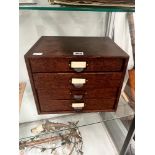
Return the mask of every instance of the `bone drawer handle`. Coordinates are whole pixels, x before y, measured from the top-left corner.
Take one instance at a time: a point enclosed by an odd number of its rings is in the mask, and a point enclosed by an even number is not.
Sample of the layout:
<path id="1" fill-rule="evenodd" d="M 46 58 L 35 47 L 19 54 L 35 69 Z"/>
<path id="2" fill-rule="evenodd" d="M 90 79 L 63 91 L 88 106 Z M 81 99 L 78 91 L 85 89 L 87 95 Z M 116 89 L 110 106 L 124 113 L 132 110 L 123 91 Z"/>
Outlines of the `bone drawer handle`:
<path id="1" fill-rule="evenodd" d="M 83 87 L 84 84 L 86 84 L 86 81 L 89 81 L 83 78 L 73 78 L 72 77 L 71 82 L 76 88 L 80 88 Z"/>
<path id="2" fill-rule="evenodd" d="M 81 72 L 89 65 L 85 62 L 87 61 L 71 61 L 70 66 L 74 71 L 79 72 Z"/>
<path id="3" fill-rule="evenodd" d="M 72 108 L 77 111 L 79 111 L 83 109 L 84 107 L 84 103 L 72 103 Z"/>

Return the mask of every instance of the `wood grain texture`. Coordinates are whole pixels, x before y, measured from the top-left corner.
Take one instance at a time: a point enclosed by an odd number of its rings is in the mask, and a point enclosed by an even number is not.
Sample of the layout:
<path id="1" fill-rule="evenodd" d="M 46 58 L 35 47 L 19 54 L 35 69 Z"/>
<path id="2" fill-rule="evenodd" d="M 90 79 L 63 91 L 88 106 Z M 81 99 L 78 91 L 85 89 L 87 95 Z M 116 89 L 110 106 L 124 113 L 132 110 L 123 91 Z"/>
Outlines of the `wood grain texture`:
<path id="1" fill-rule="evenodd" d="M 72 89 L 77 88 L 71 83 L 71 79 L 74 78 L 79 78 L 86 79 L 86 83 L 84 84 L 82 88 L 87 88 L 85 89 L 94 88 L 102 88 L 113 87 L 111 88 L 119 87 L 121 78 L 122 77 L 122 73 L 112 73 L 114 74 L 106 73 L 80 73 L 82 74 L 74 73 L 35 73 L 37 74 L 33 74 L 33 77 L 36 89 L 44 89 L 57 88 L 61 89 L 62 88 L 68 88 Z"/>
<path id="2" fill-rule="evenodd" d="M 96 99 L 102 98 L 106 99 L 107 98 L 116 98 L 117 90 L 117 88 L 112 88 L 96 89 L 86 89 L 74 90 L 63 88 L 65 89 L 61 89 L 55 88 L 57 89 L 41 89 L 37 90 L 38 96 L 43 97 L 41 98 L 46 98 L 47 100 L 51 100 L 55 99 L 60 100 L 66 99 L 64 100 L 71 100 L 76 98 L 76 95 L 81 95 L 83 100 L 83 98 L 88 99 L 94 99 L 98 98 Z"/>
<path id="3" fill-rule="evenodd" d="M 117 107 L 125 74 L 129 57 L 125 52 L 121 49 L 110 39 L 106 37 L 105 38 L 101 37 L 47 37 L 45 36 L 40 38 L 34 46 L 26 53 L 25 58 L 33 93 L 37 108 L 39 114 L 60 113 L 71 112 L 75 112 L 71 105 L 72 102 L 84 102 L 87 104 L 82 111 L 83 112 L 115 111 Z M 86 69 L 79 73 L 70 68 L 71 61 L 86 61 L 87 65 Z M 86 79 L 86 83 L 82 87 L 78 88 L 74 86 L 71 82 L 72 78 L 79 78 Z M 84 55 L 76 56 L 72 54 L 75 52 L 84 52 Z"/>
<path id="4" fill-rule="evenodd" d="M 131 69 L 133 70 L 129 70 L 128 74 L 129 72 L 129 80 L 130 88 L 131 96 L 132 100 L 135 100 L 135 69 Z"/>
<path id="5" fill-rule="evenodd" d="M 28 73 L 30 82 L 31 84 L 31 86 L 33 94 L 37 109 L 39 115 L 41 113 L 40 106 L 38 99 L 37 93 L 35 88 L 33 79 L 32 72 L 29 60 L 26 56 L 25 54 L 25 61 Z"/>
<path id="6" fill-rule="evenodd" d="M 107 37 L 70 37 L 60 36 L 62 37 L 54 36 L 42 36 L 36 43 L 28 52 L 26 55 L 28 57 L 33 58 L 50 57 L 73 58 L 86 58 L 90 57 L 91 58 L 98 58 L 102 57 L 111 58 L 109 57 L 118 58 L 128 58 L 128 55 L 115 43 L 109 38 Z M 76 57 L 78 56 L 73 55 L 73 52 L 77 52 L 78 51 L 84 52 L 84 54 L 85 55 Z M 44 54 L 40 56 L 38 56 L 32 54 L 37 52 L 40 52 Z"/>
<path id="7" fill-rule="evenodd" d="M 117 96 L 115 103 L 115 110 L 116 112 L 117 108 L 119 100 L 121 93 L 122 88 L 125 75 L 127 68 L 129 58 L 127 58 L 124 62 L 123 72 L 121 73 L 123 73 L 120 81 L 120 85 Z"/>
<path id="8" fill-rule="evenodd" d="M 113 71 L 121 71 L 123 66 L 123 59 L 119 58 L 84 58 L 80 57 L 76 58 L 69 58 L 53 57 L 55 58 L 48 57 L 44 57 L 38 56 L 38 58 L 31 58 L 30 61 L 32 68 L 32 72 L 36 73 L 39 72 L 71 72 L 75 71 L 70 67 L 71 62 L 74 61 L 84 61 L 86 62 L 88 66 L 82 71 L 84 72 L 94 72 Z"/>
<path id="9" fill-rule="evenodd" d="M 39 97 L 41 107 L 41 111 L 44 112 L 55 112 L 59 111 L 68 112 L 75 112 L 75 111 L 72 107 L 72 103 L 77 102 L 84 102 L 85 104 L 85 105 L 81 112 L 84 112 L 99 111 L 97 110 L 102 111 L 109 110 L 109 112 L 112 108 L 113 109 L 115 103 L 115 99 L 87 99 L 79 101 L 71 100 L 48 100 L 45 98 L 43 98 Z"/>

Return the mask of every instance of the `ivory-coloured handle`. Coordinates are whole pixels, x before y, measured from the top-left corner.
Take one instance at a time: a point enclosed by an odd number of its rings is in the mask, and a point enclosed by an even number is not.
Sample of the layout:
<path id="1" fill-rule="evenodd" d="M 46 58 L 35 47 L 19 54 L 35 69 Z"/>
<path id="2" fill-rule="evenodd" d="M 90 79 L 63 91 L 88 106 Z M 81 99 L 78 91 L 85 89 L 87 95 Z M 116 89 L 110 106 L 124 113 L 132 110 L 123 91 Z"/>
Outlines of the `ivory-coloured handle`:
<path id="1" fill-rule="evenodd" d="M 85 61 L 72 61 L 70 66 L 72 67 L 70 68 L 86 68 L 87 65 Z"/>
<path id="2" fill-rule="evenodd" d="M 86 79 L 78 78 L 72 78 L 71 83 L 74 85 L 78 84 L 82 85 L 86 83 Z"/>
<path id="3" fill-rule="evenodd" d="M 72 103 L 72 107 L 75 109 L 82 109 L 84 107 L 84 103 Z"/>

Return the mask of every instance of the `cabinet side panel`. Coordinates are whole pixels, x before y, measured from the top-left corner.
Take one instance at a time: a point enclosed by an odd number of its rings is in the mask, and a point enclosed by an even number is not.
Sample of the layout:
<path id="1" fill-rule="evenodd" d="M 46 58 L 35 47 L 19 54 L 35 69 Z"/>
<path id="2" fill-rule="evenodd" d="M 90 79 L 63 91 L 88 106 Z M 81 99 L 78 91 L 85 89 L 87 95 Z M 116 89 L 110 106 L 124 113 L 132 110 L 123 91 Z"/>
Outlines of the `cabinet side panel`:
<path id="1" fill-rule="evenodd" d="M 124 66 L 123 64 L 124 68 L 123 66 L 123 71 L 121 79 L 120 86 L 117 93 L 117 98 L 116 99 L 114 108 L 116 112 L 118 104 L 121 93 L 122 88 L 124 80 L 124 78 L 125 76 L 128 63 L 129 58 L 130 57 L 124 59 Z"/>
<path id="2" fill-rule="evenodd" d="M 38 99 L 38 96 L 36 90 L 34 86 L 33 75 L 32 77 L 32 72 L 29 60 L 29 59 L 26 55 L 24 56 L 27 69 L 30 81 L 33 94 L 37 109 L 39 115 L 41 111 L 40 112 L 40 107 Z"/>

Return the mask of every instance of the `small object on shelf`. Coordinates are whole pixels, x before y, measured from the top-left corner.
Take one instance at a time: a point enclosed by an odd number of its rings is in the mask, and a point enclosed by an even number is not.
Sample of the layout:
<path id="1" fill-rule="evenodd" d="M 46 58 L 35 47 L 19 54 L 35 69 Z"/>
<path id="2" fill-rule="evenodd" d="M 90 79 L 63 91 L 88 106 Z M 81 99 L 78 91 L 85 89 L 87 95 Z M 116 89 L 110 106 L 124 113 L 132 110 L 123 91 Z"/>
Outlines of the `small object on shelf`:
<path id="1" fill-rule="evenodd" d="M 19 0 L 19 5 L 37 5 L 37 2 L 35 2 L 32 0 Z"/>
<path id="2" fill-rule="evenodd" d="M 44 124 L 41 124 L 36 127 L 32 129 L 31 130 L 32 133 L 34 134 L 38 134 L 44 131 L 51 132 L 49 131 L 53 130 L 53 127 L 58 129 L 62 127 L 70 128 L 69 127 L 69 125 L 61 123 L 57 123 L 51 122 L 47 120 Z"/>
<path id="3" fill-rule="evenodd" d="M 65 1 L 44 0 L 39 1 L 39 0 L 28 2 L 24 0 L 22 2 L 20 1 L 19 9 L 22 10 L 41 10 L 58 11 L 84 11 L 101 12 L 134 12 L 135 10 L 135 6 L 131 4 L 125 4 L 125 1 L 119 4 L 117 4 L 113 3 L 113 5 L 111 4 L 105 3 L 99 4 L 101 3 L 92 3 L 91 1 L 91 5 L 82 5 L 82 3 L 75 2 L 77 3 L 76 5 L 74 1 L 73 4 L 67 1 L 67 5 Z M 80 51 L 81 53 L 84 51 Z M 77 53 L 79 52 L 78 50 Z"/>
<path id="4" fill-rule="evenodd" d="M 26 150 L 27 149 L 31 150 L 32 149 L 40 149 L 41 152 L 49 151 L 49 149 L 51 153 L 53 153 L 59 149 L 61 148 L 69 155 L 71 155 L 74 151 L 74 154 L 77 153 L 80 155 L 84 154 L 83 153 L 82 150 L 83 142 L 81 134 L 78 128 L 78 121 L 76 122 L 69 122 L 66 124 L 62 123 L 58 123 L 46 121 L 45 123 L 39 125 L 31 130 L 34 134 L 34 130 L 36 135 L 22 140 L 22 138 L 19 143 L 19 147 L 21 152 Z"/>
<path id="5" fill-rule="evenodd" d="M 37 108 L 39 114 L 60 113 L 85 112 L 109 112 L 116 111 L 125 74 L 129 57 L 125 52 L 108 37 L 62 37 L 42 36 L 37 42 L 29 51 L 25 56 L 26 63 L 34 96 Z M 82 51 L 84 55 L 74 55 L 74 51 Z M 41 51 L 42 55 L 35 55 L 33 54 Z M 79 70 L 74 70 L 74 68 L 82 68 L 83 70 L 79 72 Z"/>
<path id="6" fill-rule="evenodd" d="M 37 5 L 37 3 L 19 3 L 19 5 Z"/>
<path id="7" fill-rule="evenodd" d="M 26 82 L 20 82 L 19 85 L 19 110 L 20 110 L 22 102 L 23 95 L 25 90 L 26 84 Z"/>
<path id="8" fill-rule="evenodd" d="M 54 4 L 54 0 L 48 0 L 48 1 L 52 6 Z"/>
<path id="9" fill-rule="evenodd" d="M 135 5 L 135 1 L 133 0 L 47 0 L 52 4 L 57 4 L 66 5 L 81 6 L 95 6 L 110 7 L 134 7 Z"/>

